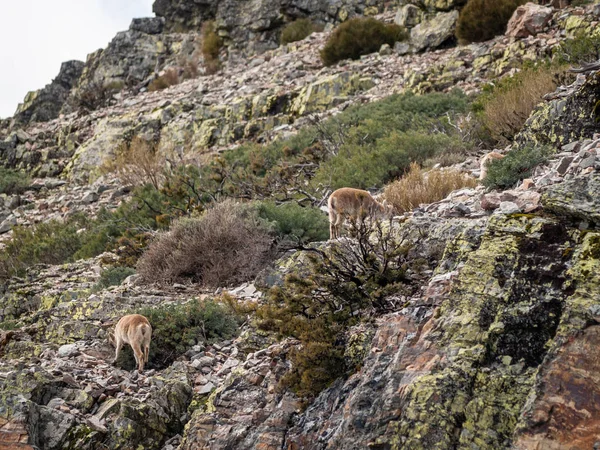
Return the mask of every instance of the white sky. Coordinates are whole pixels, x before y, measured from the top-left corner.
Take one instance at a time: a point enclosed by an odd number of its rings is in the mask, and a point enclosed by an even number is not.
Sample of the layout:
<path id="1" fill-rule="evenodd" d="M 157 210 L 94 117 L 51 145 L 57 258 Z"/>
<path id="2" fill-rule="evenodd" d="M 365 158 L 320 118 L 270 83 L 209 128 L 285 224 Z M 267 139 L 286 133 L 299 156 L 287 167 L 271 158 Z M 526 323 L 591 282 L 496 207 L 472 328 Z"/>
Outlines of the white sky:
<path id="1" fill-rule="evenodd" d="M 1 0 L 2 8 L 0 15 L 0 95 L 0 118 L 12 116 L 28 91 L 39 89 L 49 83 L 58 73 L 62 62 L 74 59 L 85 61 L 87 54 L 106 46 L 117 32 L 128 29 L 132 18 L 153 16 L 151 7 L 154 0 Z"/>

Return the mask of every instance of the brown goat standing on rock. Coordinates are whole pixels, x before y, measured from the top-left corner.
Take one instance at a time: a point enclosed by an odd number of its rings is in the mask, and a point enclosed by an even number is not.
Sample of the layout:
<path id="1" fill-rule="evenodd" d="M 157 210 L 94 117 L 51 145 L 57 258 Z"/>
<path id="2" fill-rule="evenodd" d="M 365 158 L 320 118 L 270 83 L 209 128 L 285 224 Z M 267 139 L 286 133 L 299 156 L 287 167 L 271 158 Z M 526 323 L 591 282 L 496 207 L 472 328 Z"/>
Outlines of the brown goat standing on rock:
<path id="1" fill-rule="evenodd" d="M 341 226 L 345 218 L 349 217 L 356 220 L 357 219 L 367 217 L 375 219 L 391 217 L 393 210 L 393 206 L 387 204 L 385 200 L 381 203 L 374 199 L 368 191 L 351 188 L 339 188 L 330 195 L 328 202 L 330 229 L 330 240 L 339 237 Z"/>
<path id="2" fill-rule="evenodd" d="M 133 350 L 139 374 L 143 372 L 144 366 L 148 361 L 150 341 L 151 342 L 152 328 L 147 318 L 138 314 L 130 314 L 122 317 L 118 322 L 113 333 L 109 333 L 109 339 L 116 348 L 115 357 L 113 363 L 115 365 L 121 349 L 124 343 L 129 344 Z"/>

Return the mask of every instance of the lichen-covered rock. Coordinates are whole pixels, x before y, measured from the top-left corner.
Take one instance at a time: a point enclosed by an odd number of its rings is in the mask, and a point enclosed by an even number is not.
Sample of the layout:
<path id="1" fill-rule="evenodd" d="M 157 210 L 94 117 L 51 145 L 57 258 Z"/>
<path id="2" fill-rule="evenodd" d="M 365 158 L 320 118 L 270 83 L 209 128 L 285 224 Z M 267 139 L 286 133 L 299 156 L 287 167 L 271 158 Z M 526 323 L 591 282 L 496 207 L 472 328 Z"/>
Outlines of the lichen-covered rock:
<path id="1" fill-rule="evenodd" d="M 384 2 L 369 0 L 326 0 L 322 1 L 312 0 L 254 0 L 246 3 L 234 0 L 209 0 L 201 2 L 191 2 L 184 0 L 155 0 L 153 10 L 157 16 L 165 18 L 167 31 L 180 32 L 199 31 L 202 23 L 209 20 L 215 20 L 218 34 L 223 38 L 230 51 L 241 51 L 249 53 L 260 53 L 278 47 L 281 28 L 294 19 L 309 17 L 314 23 L 340 23 L 356 15 L 372 15 L 383 10 Z"/>
<path id="2" fill-rule="evenodd" d="M 22 126 L 32 122 L 42 122 L 57 118 L 71 90 L 78 82 L 84 67 L 84 62 L 72 60 L 62 63 L 60 71 L 56 78 L 42 89 L 35 91 L 29 92 L 22 103 L 18 105 L 17 109 L 13 118 L 13 125 Z"/>
<path id="3" fill-rule="evenodd" d="M 586 76 L 579 75 L 577 80 L 566 92 L 558 92 L 555 99 L 545 102 L 536 108 L 526 122 L 522 130 L 516 135 L 515 140 L 520 144 L 524 145 L 531 144 L 535 145 L 546 144 L 558 147 L 568 143 L 586 138 L 590 138 L 596 133 L 600 132 L 600 123 L 598 119 L 600 115 L 600 72 L 593 72 Z"/>
<path id="4" fill-rule="evenodd" d="M 584 222 L 589 226 L 596 226 L 600 225 L 600 176 L 596 171 L 588 176 L 584 175 L 553 185 L 547 189 L 542 198 L 542 204 L 545 210 L 560 216 L 566 217 L 571 220 Z"/>
<path id="5" fill-rule="evenodd" d="M 459 14 L 457 10 L 445 13 L 440 13 L 429 19 L 423 21 L 417 25 L 411 30 L 410 37 L 411 44 L 416 51 L 421 51 L 427 49 L 435 49 L 453 38 L 457 20 Z"/>

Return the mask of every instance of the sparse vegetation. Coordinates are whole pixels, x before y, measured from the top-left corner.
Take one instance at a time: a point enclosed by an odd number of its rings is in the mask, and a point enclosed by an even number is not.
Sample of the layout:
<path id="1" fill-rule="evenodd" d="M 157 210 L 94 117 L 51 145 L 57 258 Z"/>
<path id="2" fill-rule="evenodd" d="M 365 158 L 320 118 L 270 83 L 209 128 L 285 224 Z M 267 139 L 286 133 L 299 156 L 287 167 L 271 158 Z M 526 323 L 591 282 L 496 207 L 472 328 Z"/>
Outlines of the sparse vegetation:
<path id="1" fill-rule="evenodd" d="M 303 19 L 298 19 L 286 25 L 282 31 L 280 38 L 280 43 L 283 45 L 294 42 L 299 41 L 304 39 L 314 32 L 319 30 L 322 27 L 318 27 L 314 24 L 307 18 L 301 18 Z"/>
<path id="2" fill-rule="evenodd" d="M 30 181 L 29 177 L 25 174 L 19 171 L 2 167 L 0 167 L 0 194 L 20 194 L 24 192 L 30 185 Z"/>
<path id="3" fill-rule="evenodd" d="M 483 182 L 486 187 L 490 188 L 505 189 L 514 187 L 519 182 L 526 178 L 530 177 L 535 167 L 545 162 L 552 151 L 549 147 L 528 147 L 530 146 L 511 150 L 503 159 L 494 160 L 489 164 L 487 175 Z"/>
<path id="4" fill-rule="evenodd" d="M 206 74 L 212 74 L 218 72 L 221 66 L 221 63 L 219 57 L 219 53 L 222 46 L 222 41 L 216 31 L 216 26 L 214 21 L 208 21 L 203 24 L 201 32 L 202 36 L 202 52 Z"/>
<path id="5" fill-rule="evenodd" d="M 101 169 L 105 173 L 115 173 L 124 184 L 135 186 L 140 186 L 149 183 L 156 189 L 159 189 L 164 178 L 165 174 L 165 159 L 160 157 L 157 150 L 156 142 L 147 140 L 141 137 L 136 135 L 129 142 L 125 141 L 117 148 L 115 157 L 106 159 Z"/>
<path id="6" fill-rule="evenodd" d="M 152 92 L 165 89 L 169 87 L 174 85 L 179 84 L 180 80 L 179 81 L 178 69 L 174 67 L 169 67 L 163 71 L 163 73 L 149 83 L 148 87 L 148 91 Z"/>
<path id="7" fill-rule="evenodd" d="M 273 237 L 267 224 L 260 220 L 254 207 L 229 201 L 214 205 L 198 218 L 187 218 L 176 222 L 169 232 L 158 237 L 139 260 L 137 267 L 142 279 L 148 282 L 164 282 L 189 279 L 208 287 L 228 286 L 246 281 L 256 275 L 273 256 Z"/>
<path id="8" fill-rule="evenodd" d="M 330 36 L 320 53 L 323 63 L 328 66 L 332 65 L 344 59 L 357 59 L 361 56 L 378 51 L 383 44 L 387 44 L 393 46 L 395 42 L 405 40 L 408 36 L 406 30 L 401 26 L 394 24 L 387 24 L 372 18 L 353 18 L 339 25 Z"/>
<path id="9" fill-rule="evenodd" d="M 409 211 L 421 204 L 429 204 L 443 199 L 451 192 L 455 190 L 467 187 L 475 187 L 477 184 L 477 180 L 455 170 L 443 170 L 435 169 L 424 174 L 416 163 L 412 163 L 408 172 L 399 180 L 394 182 L 387 186 L 384 192 L 385 199 L 393 205 L 396 211 L 401 212 Z"/>
<path id="10" fill-rule="evenodd" d="M 506 77 L 502 79 L 494 86 L 487 87 L 474 106 L 479 112 L 483 124 L 495 141 L 503 143 L 510 142 L 516 133 L 519 132 L 535 107 L 542 101 L 544 95 L 554 91 L 565 75 L 565 67 L 546 63 L 544 64 L 524 66 L 521 71 L 511 77 Z"/>
<path id="11" fill-rule="evenodd" d="M 345 331 L 370 313 L 386 311 L 397 307 L 389 294 L 408 293 L 406 273 L 408 248 L 402 244 L 402 238 L 393 234 L 385 233 L 380 225 L 373 230 L 365 220 L 356 223 L 350 234 L 355 238 L 334 242 L 326 249 L 315 248 L 307 254 L 309 261 L 308 273 L 300 275 L 294 274 L 289 275 L 283 287 L 271 289 L 268 298 L 268 303 L 257 311 L 262 327 L 301 340 L 301 346 L 291 352 L 292 371 L 281 381 L 302 397 L 310 399 L 340 376 L 346 375 L 353 368 L 347 367 L 343 356 L 345 347 Z M 416 273 L 418 268 L 415 264 L 411 269 Z"/>
<path id="12" fill-rule="evenodd" d="M 597 61 L 600 59 L 600 35 L 596 34 L 589 34 L 584 32 L 580 32 L 573 38 L 562 41 L 559 46 L 554 49 L 554 56 L 559 63 L 576 66 Z"/>
<path id="13" fill-rule="evenodd" d="M 525 4 L 528 0 L 469 0 L 460 13 L 456 28 L 456 35 L 462 45 L 473 42 L 481 42 L 491 39 L 497 35 L 503 34 L 506 30 L 506 26 L 512 15 L 518 6 Z"/>
<path id="14" fill-rule="evenodd" d="M 117 286 L 121 284 L 126 278 L 135 273 L 135 269 L 128 267 L 116 266 L 103 270 L 100 275 L 100 278 L 94 287 L 94 291 L 99 291 L 107 288 L 111 286 Z"/>

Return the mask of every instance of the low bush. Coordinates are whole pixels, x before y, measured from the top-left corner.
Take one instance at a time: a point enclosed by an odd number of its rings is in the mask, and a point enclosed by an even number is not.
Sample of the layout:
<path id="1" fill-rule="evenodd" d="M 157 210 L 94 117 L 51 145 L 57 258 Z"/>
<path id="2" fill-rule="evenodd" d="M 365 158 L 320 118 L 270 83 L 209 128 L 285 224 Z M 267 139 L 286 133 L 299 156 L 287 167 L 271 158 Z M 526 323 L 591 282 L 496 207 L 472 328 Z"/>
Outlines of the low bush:
<path id="1" fill-rule="evenodd" d="M 274 223 L 277 232 L 282 239 L 303 244 L 314 241 L 323 241 L 328 239 L 329 235 L 329 223 L 325 214 L 317 208 L 311 207 L 303 207 L 294 202 L 277 205 L 273 202 L 269 201 L 263 201 L 258 204 L 258 210 L 260 217 Z"/>
<path id="2" fill-rule="evenodd" d="M 385 233 L 380 224 L 373 229 L 367 221 L 360 221 L 350 230 L 353 238 L 333 242 L 327 249 L 314 248 L 307 255 L 309 261 L 308 274 L 292 274 L 287 277 L 282 288 L 276 287 L 269 292 L 266 305 L 257 310 L 261 328 L 274 331 L 300 340 L 301 345 L 291 352 L 292 369 L 281 381 L 300 396 L 309 399 L 315 396 L 337 378 L 348 374 L 353 368 L 347 367 L 344 355 L 346 330 L 373 312 L 380 313 L 394 309 L 398 306 L 391 301 L 390 294 L 408 294 L 408 288 L 406 275 L 408 250 L 400 236 Z M 419 270 L 416 265 L 410 268 L 415 272 Z"/>
<path id="3" fill-rule="evenodd" d="M 393 46 L 396 41 L 402 41 L 406 39 L 408 35 L 404 28 L 395 24 L 387 24 L 372 18 L 353 18 L 341 24 L 332 32 L 320 53 L 323 62 L 327 67 L 334 64 L 341 60 L 348 59 L 358 59 L 360 56 L 379 51 L 380 47 L 384 44 Z"/>
<path id="4" fill-rule="evenodd" d="M 219 339 L 230 339 L 236 335 L 241 321 L 227 305 L 211 300 L 202 301 L 195 299 L 183 304 L 164 305 L 156 308 L 145 308 L 138 312 L 147 317 L 153 329 L 148 368 L 165 368 L 196 344 L 213 342 Z"/>
<path id="5" fill-rule="evenodd" d="M 563 40 L 558 47 L 553 50 L 554 56 L 559 63 L 568 64 L 576 66 L 597 61 L 600 59 L 600 35 L 580 32 L 574 38 Z"/>
<path id="6" fill-rule="evenodd" d="M 221 63 L 219 59 L 219 53 L 223 42 L 216 32 L 216 26 L 214 21 L 208 21 L 203 24 L 201 32 L 202 38 L 202 44 L 201 49 L 204 61 L 205 70 L 207 74 L 217 73 L 221 66 Z"/>
<path id="7" fill-rule="evenodd" d="M 198 218 L 183 219 L 175 223 L 169 232 L 163 234 L 156 239 L 138 261 L 138 272 L 146 282 L 166 282 L 189 279 L 209 287 L 229 286 L 251 279 L 270 261 L 273 253 L 273 237 L 267 225 L 260 220 L 255 208 L 230 201 L 226 201 L 215 205 L 206 211 Z"/>
<path id="8" fill-rule="evenodd" d="M 565 73 L 564 66 L 543 64 L 534 66 L 526 66 L 514 76 L 501 79 L 495 86 L 487 88 L 478 100 L 474 106 L 479 112 L 482 122 L 494 140 L 503 144 L 511 142 L 515 134 L 519 132 L 534 109 L 543 99 L 544 95 L 554 91 L 561 81 Z"/>
<path id="9" fill-rule="evenodd" d="M 528 0 L 469 0 L 460 13 L 456 28 L 456 35 L 462 45 L 473 42 L 481 42 L 491 39 L 497 35 L 503 34 L 506 30 L 506 26 L 512 15 L 518 6 L 525 4 Z"/>
<path id="10" fill-rule="evenodd" d="M 30 185 L 30 181 L 29 177 L 25 174 L 19 171 L 2 167 L 0 167 L 0 194 L 4 193 L 7 194 L 20 194 L 24 192 Z"/>
<path id="11" fill-rule="evenodd" d="M 410 169 L 406 175 L 399 180 L 392 183 L 385 188 L 384 197 L 399 212 L 409 211 L 421 204 L 429 204 L 443 199 L 450 193 L 455 190 L 467 187 L 475 187 L 477 184 L 477 180 L 467 176 L 463 173 L 455 170 L 443 170 L 435 169 L 424 174 L 416 163 L 412 163 Z"/>
<path id="12" fill-rule="evenodd" d="M 93 288 L 96 292 L 107 288 L 111 286 L 117 286 L 121 284 L 125 279 L 131 275 L 135 274 L 135 269 L 130 267 L 114 266 L 116 267 L 109 268 L 102 271 L 100 275 L 100 278 Z"/>
<path id="13" fill-rule="evenodd" d="M 60 264 L 72 260 L 76 252 L 81 248 L 84 237 L 83 233 L 78 232 L 88 224 L 88 220 L 82 215 L 75 215 L 65 222 L 54 220 L 39 223 L 31 227 L 17 226 L 13 228 L 12 238 L 6 242 L 6 246 L 2 255 L 10 273 L 16 273 L 23 269 L 36 264 Z"/>
<path id="14" fill-rule="evenodd" d="M 487 175 L 483 182 L 486 187 L 490 188 L 505 189 L 513 187 L 519 182 L 526 178 L 530 177 L 536 166 L 545 162 L 552 151 L 549 147 L 524 147 L 512 150 L 502 159 L 493 160 L 489 165 Z"/>
<path id="15" fill-rule="evenodd" d="M 302 40 L 309 36 L 311 34 L 318 29 L 308 18 L 304 18 L 302 19 L 298 19 L 290 23 L 283 28 L 280 38 L 280 44 L 284 45 L 290 43 Z"/>

